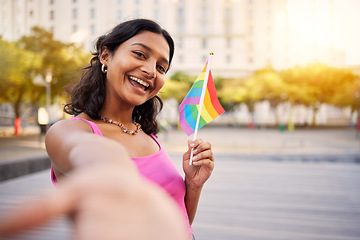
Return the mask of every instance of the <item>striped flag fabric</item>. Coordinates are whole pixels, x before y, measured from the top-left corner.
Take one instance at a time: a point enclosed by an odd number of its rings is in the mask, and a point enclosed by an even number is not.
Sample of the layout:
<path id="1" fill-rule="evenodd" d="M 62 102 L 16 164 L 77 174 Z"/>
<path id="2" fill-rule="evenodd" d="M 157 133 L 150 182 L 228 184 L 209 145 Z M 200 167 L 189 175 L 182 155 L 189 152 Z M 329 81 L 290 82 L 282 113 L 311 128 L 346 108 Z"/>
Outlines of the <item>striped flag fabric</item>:
<path id="1" fill-rule="evenodd" d="M 207 62 L 202 72 L 197 78 L 192 86 L 190 90 L 179 106 L 179 111 L 180 115 L 179 119 L 179 123 L 181 127 L 188 136 L 196 132 L 196 126 L 198 125 L 197 129 L 199 129 L 205 125 L 213 120 L 220 115 L 225 112 L 218 99 L 210 68 L 208 71 L 208 77 L 206 82 L 206 71 L 208 66 L 208 62 Z M 204 82 L 207 83 L 204 90 Z M 199 117 L 199 111 L 201 108 L 201 113 Z"/>

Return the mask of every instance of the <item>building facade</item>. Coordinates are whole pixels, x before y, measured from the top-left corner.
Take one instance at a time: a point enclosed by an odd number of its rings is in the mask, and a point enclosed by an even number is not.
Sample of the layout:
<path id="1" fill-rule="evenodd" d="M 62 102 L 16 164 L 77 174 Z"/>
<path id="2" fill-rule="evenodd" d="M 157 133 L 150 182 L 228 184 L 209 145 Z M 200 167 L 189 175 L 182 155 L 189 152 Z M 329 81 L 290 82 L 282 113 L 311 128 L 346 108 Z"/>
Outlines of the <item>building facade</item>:
<path id="1" fill-rule="evenodd" d="M 345 66 L 345 53 L 335 48 L 333 44 L 334 26 L 336 15 L 333 0 L 201 0 L 0 0 L 0 34 L 4 40 L 14 41 L 30 33 L 31 27 L 39 26 L 51 31 L 56 39 L 66 42 L 75 42 L 81 45 L 88 51 L 92 50 L 97 37 L 107 32 L 114 26 L 122 21 L 137 18 L 149 18 L 158 22 L 174 37 L 176 48 L 172 69 L 169 75 L 176 71 L 182 71 L 192 75 L 197 75 L 204 65 L 210 52 L 215 52 L 212 67 L 214 75 L 228 78 L 249 76 L 254 70 L 268 66 L 272 66 L 276 69 L 285 69 L 295 65 L 319 61 L 334 66 Z M 326 35 L 326 42 L 318 40 Z M 307 29 L 298 28 L 305 25 Z M 326 21 L 319 21 L 324 17 Z"/>

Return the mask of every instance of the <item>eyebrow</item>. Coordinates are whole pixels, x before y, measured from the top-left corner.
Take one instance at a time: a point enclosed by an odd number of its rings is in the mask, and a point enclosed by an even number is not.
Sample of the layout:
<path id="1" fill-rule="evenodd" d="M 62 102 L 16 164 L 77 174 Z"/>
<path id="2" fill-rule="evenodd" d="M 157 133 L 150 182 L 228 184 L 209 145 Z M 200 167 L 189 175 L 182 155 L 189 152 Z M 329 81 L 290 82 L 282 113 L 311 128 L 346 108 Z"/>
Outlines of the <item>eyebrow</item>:
<path id="1" fill-rule="evenodd" d="M 141 43 L 134 43 L 130 46 L 137 45 L 142 46 L 144 48 L 148 51 L 152 52 L 152 49 L 146 45 Z M 165 62 L 165 63 L 169 65 L 169 61 L 164 57 L 162 57 L 161 60 Z"/>

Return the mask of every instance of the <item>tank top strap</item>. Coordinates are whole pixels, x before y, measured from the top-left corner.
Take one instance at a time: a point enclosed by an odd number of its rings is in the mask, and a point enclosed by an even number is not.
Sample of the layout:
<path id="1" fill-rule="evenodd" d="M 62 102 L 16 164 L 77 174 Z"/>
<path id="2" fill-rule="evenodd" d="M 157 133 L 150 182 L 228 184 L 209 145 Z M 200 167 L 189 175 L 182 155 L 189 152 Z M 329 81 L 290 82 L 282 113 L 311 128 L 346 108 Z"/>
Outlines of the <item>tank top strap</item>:
<path id="1" fill-rule="evenodd" d="M 152 133 L 150 135 L 158 145 L 161 152 L 162 148 L 163 149 L 157 137 Z"/>
<path id="2" fill-rule="evenodd" d="M 93 122 L 82 118 L 73 117 L 73 118 L 68 119 L 71 120 L 82 120 L 88 123 L 91 127 L 94 134 L 98 135 L 103 136 L 102 132 L 101 131 L 97 125 Z"/>

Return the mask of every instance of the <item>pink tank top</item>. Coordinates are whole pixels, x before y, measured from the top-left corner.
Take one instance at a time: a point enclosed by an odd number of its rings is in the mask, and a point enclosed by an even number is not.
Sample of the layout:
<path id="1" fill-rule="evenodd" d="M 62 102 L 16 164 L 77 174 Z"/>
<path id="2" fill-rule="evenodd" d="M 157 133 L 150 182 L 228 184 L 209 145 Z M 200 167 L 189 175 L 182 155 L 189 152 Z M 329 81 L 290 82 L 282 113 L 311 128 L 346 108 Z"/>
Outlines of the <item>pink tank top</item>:
<path id="1" fill-rule="evenodd" d="M 155 136 L 152 134 L 150 135 L 158 145 L 160 150 L 153 154 L 148 156 L 142 157 L 131 158 L 137 167 L 142 176 L 159 186 L 166 191 L 177 204 L 182 212 L 186 222 L 187 226 L 189 226 L 189 232 L 192 233 L 192 228 L 189 224 L 188 217 L 184 201 L 186 190 L 185 182 L 178 171 L 167 153 L 163 148 Z M 91 126 L 93 133 L 98 135 L 103 136 L 103 135 L 97 125 L 94 123 L 85 119 L 79 118 L 72 118 L 68 120 L 82 120 L 87 122 Z M 57 186 L 57 180 L 52 167 L 51 168 L 51 178 L 54 185 Z"/>

